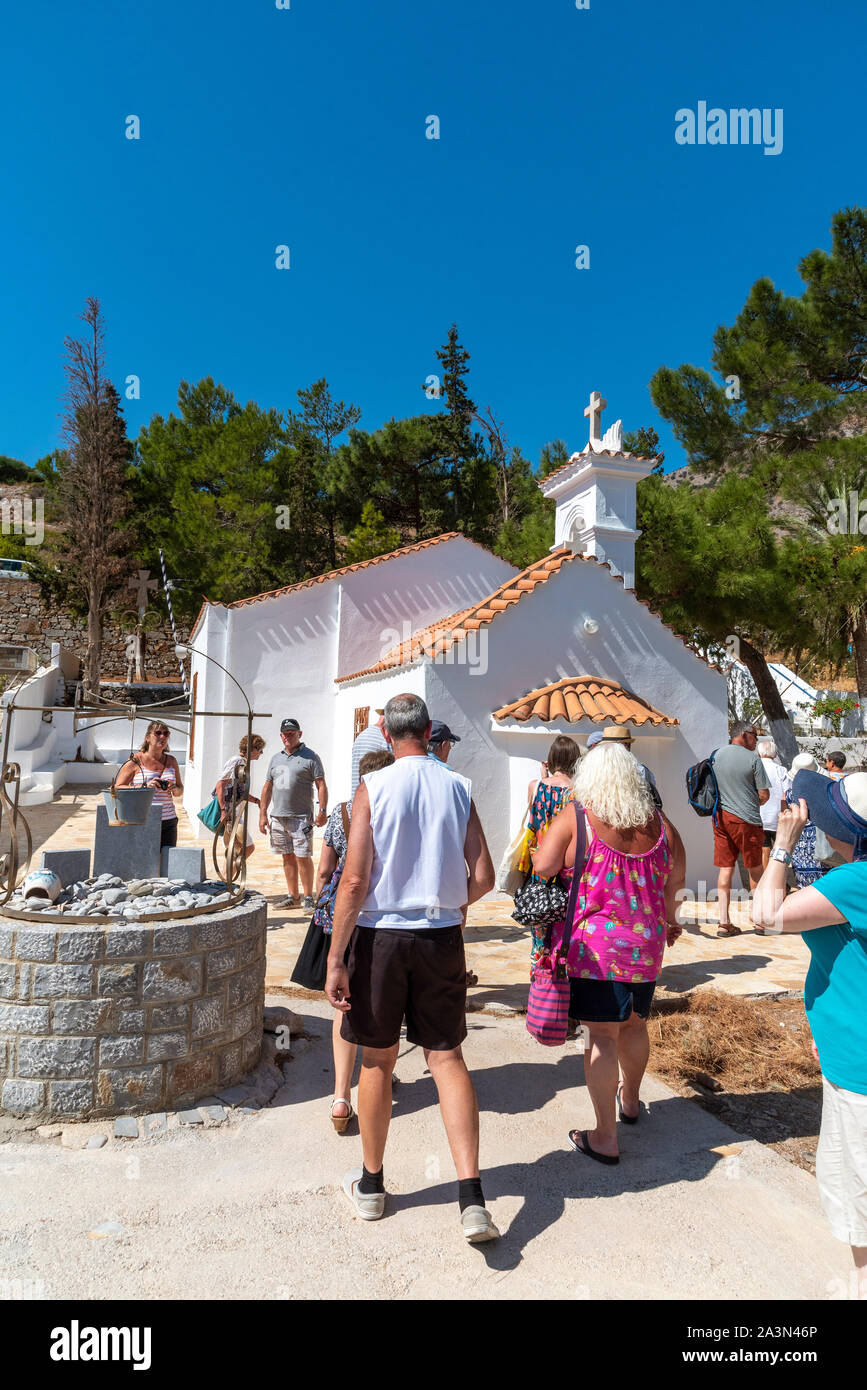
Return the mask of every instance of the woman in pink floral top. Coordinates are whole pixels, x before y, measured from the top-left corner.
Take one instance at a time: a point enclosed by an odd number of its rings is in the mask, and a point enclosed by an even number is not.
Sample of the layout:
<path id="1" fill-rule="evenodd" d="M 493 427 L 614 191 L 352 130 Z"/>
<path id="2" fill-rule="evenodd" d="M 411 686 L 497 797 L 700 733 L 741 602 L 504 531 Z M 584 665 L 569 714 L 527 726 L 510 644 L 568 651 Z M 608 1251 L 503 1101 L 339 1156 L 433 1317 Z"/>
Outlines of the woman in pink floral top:
<path id="1" fill-rule="evenodd" d="M 594 1130 L 569 1132 L 570 1144 L 579 1152 L 609 1165 L 619 1162 L 615 1106 L 623 1122 L 635 1124 L 640 1116 L 639 1090 L 649 1055 L 647 1019 L 666 944 L 672 945 L 682 931 L 676 920 L 677 896 L 685 881 L 685 853 L 678 831 L 655 806 L 637 761 L 625 747 L 610 744 L 592 749 L 579 766 L 575 781 L 575 803 L 585 808 L 587 844 L 567 964 L 571 982 L 570 1014 L 589 1028 L 590 1046 L 585 1052 L 585 1077 L 597 1120 Z M 534 857 L 534 871 L 547 879 L 559 873 L 570 879 L 576 848 L 576 814 L 568 805 L 552 824 Z M 563 938 L 562 926 L 553 932 L 552 948 Z"/>

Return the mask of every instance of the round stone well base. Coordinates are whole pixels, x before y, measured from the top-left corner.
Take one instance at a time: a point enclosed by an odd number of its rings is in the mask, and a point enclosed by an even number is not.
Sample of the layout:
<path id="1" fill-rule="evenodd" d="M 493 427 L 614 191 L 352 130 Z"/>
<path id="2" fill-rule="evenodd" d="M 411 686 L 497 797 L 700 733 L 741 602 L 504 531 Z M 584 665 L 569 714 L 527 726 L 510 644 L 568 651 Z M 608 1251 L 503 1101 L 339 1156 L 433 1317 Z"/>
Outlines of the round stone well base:
<path id="1" fill-rule="evenodd" d="M 262 1048 L 267 907 L 263 896 L 250 892 L 237 906 L 176 921 L 131 924 L 107 919 L 104 926 L 20 922 L 0 914 L 0 1112 L 38 1119 L 84 1119 L 143 1113 L 186 1105 L 236 1082 L 258 1065 Z"/>

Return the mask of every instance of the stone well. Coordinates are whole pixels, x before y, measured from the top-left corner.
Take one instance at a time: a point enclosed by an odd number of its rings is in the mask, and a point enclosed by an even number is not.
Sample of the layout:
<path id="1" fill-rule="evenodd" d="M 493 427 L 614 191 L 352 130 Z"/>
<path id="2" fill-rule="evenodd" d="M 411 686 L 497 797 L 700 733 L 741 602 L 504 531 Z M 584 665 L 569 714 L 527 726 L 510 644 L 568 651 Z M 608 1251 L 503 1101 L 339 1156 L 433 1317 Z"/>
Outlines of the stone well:
<path id="1" fill-rule="evenodd" d="M 220 912 L 201 913 L 176 921 L 130 923 L 107 919 L 104 925 L 20 921 L 0 915 L 0 1111 L 40 1119 L 84 1119 L 146 1112 L 187 1105 L 235 1083 L 258 1064 L 262 1047 L 267 906 L 262 895 L 248 893 L 243 901 Z"/>

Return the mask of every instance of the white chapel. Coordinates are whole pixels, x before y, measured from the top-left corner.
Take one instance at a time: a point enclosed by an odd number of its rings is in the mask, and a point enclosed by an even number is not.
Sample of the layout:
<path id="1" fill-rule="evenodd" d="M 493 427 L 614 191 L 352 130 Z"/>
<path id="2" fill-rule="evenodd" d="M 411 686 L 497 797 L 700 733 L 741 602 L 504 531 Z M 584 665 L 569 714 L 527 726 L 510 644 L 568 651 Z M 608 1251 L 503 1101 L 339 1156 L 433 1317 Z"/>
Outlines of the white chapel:
<path id="1" fill-rule="evenodd" d="M 629 727 L 636 741 L 632 750 L 654 772 L 665 808 L 686 842 L 688 887 L 715 881 L 709 823 L 696 817 L 685 801 L 686 768 L 728 739 L 725 674 L 691 649 L 634 593 L 636 487 L 655 462 L 623 452 L 620 421 L 601 436 L 600 416 L 607 403 L 594 391 L 589 402 L 589 443 L 539 485 L 556 503 L 555 545 L 521 572 L 459 533 L 448 533 L 296 584 L 226 605 L 205 602 L 190 636 L 194 709 L 237 709 L 239 697 L 223 666 L 243 687 L 255 711 L 269 715 L 253 725 L 269 747 L 253 773 L 256 793 L 270 753 L 280 749 L 279 724 L 287 716 L 299 719 L 305 743 L 321 754 L 332 806 L 350 793 L 350 745 L 392 695 L 408 690 L 423 696 L 433 717 L 444 720 L 460 738 L 448 764 L 472 779 L 474 798 L 496 863 L 521 821 L 529 784 L 555 735 L 568 734 L 582 744 L 593 730 L 614 722 Z M 186 776 L 185 805 L 192 818 L 210 797 L 220 769 L 246 728 L 246 721 L 193 721 Z"/>

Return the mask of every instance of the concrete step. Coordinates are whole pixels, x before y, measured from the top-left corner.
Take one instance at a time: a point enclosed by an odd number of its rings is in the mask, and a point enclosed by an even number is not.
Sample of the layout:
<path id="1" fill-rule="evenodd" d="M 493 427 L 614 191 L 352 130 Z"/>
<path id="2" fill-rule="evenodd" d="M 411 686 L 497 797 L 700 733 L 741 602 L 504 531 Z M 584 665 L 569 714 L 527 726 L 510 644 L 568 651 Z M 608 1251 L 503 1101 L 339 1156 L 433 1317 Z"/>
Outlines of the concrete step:
<path id="1" fill-rule="evenodd" d="M 43 804 L 52 801 L 57 790 L 65 784 L 67 764 L 60 759 L 50 759 L 27 776 L 22 774 L 20 801 L 21 806 L 31 806 Z"/>
<path id="2" fill-rule="evenodd" d="M 55 791 L 50 784 L 33 786 L 22 791 L 19 798 L 19 804 L 23 807 L 30 807 L 50 803 L 54 800 Z"/>

